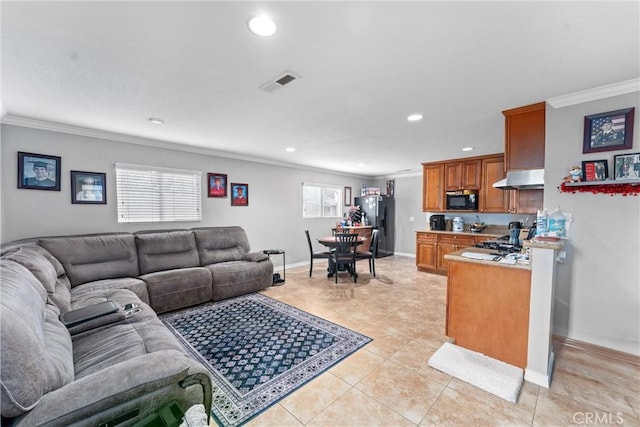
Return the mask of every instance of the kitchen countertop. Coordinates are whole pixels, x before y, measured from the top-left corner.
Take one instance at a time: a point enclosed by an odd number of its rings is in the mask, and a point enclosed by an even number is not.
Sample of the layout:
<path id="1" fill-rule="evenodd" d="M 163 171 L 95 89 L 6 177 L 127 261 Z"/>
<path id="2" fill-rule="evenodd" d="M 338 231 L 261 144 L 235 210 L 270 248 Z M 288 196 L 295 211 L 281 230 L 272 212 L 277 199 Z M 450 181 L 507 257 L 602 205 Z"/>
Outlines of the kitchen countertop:
<path id="1" fill-rule="evenodd" d="M 475 236 L 484 237 L 482 236 L 491 237 L 499 237 L 503 236 L 508 235 L 508 227 L 506 226 L 489 225 L 481 232 L 472 232 L 468 231 L 458 232 L 438 230 L 432 230 L 428 229 L 424 230 L 416 230 L 416 232 L 425 232 L 441 234 L 454 235 L 464 235 Z M 464 227 L 467 228 L 467 226 Z"/>
<path id="2" fill-rule="evenodd" d="M 502 264 L 497 261 L 485 260 L 464 257 L 461 255 L 465 252 L 473 252 L 489 254 L 495 252 L 494 250 L 472 247 L 468 247 L 445 255 L 444 258 L 450 261 L 457 261 L 473 263 L 505 268 L 512 268 L 526 270 L 531 270 L 531 264 L 529 263 L 526 264 L 518 263 L 512 265 L 508 264 Z"/>

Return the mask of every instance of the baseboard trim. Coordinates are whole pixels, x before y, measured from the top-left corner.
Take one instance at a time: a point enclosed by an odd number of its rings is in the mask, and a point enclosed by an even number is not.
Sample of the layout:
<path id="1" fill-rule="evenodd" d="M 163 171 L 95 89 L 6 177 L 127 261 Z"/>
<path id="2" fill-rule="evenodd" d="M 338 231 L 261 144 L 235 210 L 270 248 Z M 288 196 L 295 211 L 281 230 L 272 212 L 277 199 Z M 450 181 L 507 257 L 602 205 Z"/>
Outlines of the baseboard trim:
<path id="1" fill-rule="evenodd" d="M 626 363 L 640 367 L 640 356 L 638 356 L 620 351 L 577 340 L 559 335 L 552 335 L 552 339 L 556 344 L 577 349 L 596 355 L 608 358 L 617 361 Z"/>

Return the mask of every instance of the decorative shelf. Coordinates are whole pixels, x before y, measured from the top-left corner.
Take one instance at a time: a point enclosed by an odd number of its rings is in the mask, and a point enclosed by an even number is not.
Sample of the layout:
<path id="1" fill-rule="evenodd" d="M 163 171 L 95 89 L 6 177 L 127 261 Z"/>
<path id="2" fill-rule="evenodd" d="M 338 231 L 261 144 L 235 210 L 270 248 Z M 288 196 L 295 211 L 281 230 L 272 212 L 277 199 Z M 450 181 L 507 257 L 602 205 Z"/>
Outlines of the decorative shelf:
<path id="1" fill-rule="evenodd" d="M 611 195 L 620 194 L 624 196 L 630 195 L 637 196 L 640 192 L 640 179 L 620 179 L 618 180 L 592 181 L 588 182 L 564 182 L 557 188 L 562 192 L 574 193 L 579 192 L 590 192 L 594 194 L 599 193 L 607 194 Z"/>

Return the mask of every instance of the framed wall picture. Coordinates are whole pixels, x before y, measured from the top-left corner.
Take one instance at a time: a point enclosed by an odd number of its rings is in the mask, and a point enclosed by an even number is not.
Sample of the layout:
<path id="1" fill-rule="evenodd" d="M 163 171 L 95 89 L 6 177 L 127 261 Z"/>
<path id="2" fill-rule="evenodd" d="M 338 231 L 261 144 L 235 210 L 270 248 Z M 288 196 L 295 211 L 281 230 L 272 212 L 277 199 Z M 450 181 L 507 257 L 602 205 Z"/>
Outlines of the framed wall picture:
<path id="1" fill-rule="evenodd" d="M 344 190 L 344 206 L 351 206 L 352 196 L 352 188 L 350 187 L 346 187 L 345 185 Z"/>
<path id="2" fill-rule="evenodd" d="M 231 195 L 232 193 L 231 202 L 231 206 L 248 206 L 248 184 L 238 183 L 231 183 Z"/>
<path id="3" fill-rule="evenodd" d="M 633 140 L 634 107 L 615 111 L 585 116 L 584 128 L 583 153 L 589 153 L 607 151 L 623 150 L 632 148 Z"/>
<path id="4" fill-rule="evenodd" d="M 207 191 L 208 197 L 227 197 L 227 174 L 209 173 L 208 172 L 207 177 L 208 186 L 207 184 L 208 192 Z"/>
<path id="5" fill-rule="evenodd" d="M 640 179 L 640 153 L 631 153 L 633 154 L 618 155 L 614 156 L 614 180 L 636 179 Z"/>
<path id="6" fill-rule="evenodd" d="M 106 174 L 97 172 L 71 171 L 71 194 L 72 204 L 107 204 L 106 195 Z"/>
<path id="7" fill-rule="evenodd" d="M 587 182 L 596 181 L 605 181 L 608 177 L 608 160 L 594 160 L 592 161 L 582 161 L 582 177 L 583 181 Z"/>
<path id="8" fill-rule="evenodd" d="M 60 191 L 61 157 L 48 155 L 30 153 L 22 152 L 18 152 L 18 188 L 23 189 L 31 189 Z"/>

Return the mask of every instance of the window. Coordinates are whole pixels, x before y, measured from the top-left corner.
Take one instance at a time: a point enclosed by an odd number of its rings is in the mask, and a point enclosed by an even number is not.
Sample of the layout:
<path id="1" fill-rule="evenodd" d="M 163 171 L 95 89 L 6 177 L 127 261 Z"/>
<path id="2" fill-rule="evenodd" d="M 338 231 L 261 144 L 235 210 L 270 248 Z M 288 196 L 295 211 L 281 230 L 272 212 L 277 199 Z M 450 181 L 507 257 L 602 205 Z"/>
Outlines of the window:
<path id="1" fill-rule="evenodd" d="M 201 172 L 137 165 L 116 163 L 117 202 L 118 222 L 123 223 L 154 222 L 184 221 L 201 221 Z"/>
<path id="2" fill-rule="evenodd" d="M 303 218 L 324 217 L 340 217 L 342 209 L 341 201 L 342 199 L 342 192 L 341 188 L 337 187 L 315 184 L 303 183 Z"/>

